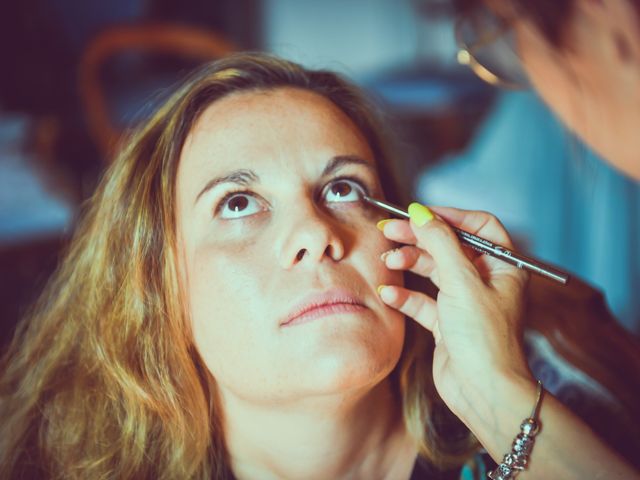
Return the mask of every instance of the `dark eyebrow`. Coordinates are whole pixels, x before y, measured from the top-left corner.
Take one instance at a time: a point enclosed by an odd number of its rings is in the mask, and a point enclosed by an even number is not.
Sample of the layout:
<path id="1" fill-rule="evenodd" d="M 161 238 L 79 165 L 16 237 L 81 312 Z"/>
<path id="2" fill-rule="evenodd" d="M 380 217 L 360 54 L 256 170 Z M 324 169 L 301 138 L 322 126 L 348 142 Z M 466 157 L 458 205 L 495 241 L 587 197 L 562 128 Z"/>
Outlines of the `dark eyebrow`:
<path id="1" fill-rule="evenodd" d="M 218 185 L 224 183 L 234 183 L 243 186 L 247 186 L 253 183 L 257 183 L 260 181 L 258 176 L 254 171 L 246 169 L 241 169 L 230 172 L 229 174 L 211 179 L 198 194 L 194 202 L 194 205 L 203 194 Z"/>
<path id="2" fill-rule="evenodd" d="M 345 166 L 350 165 L 362 165 L 367 167 L 375 171 L 375 167 L 368 161 L 358 156 L 354 155 L 339 155 L 332 158 L 327 164 L 322 173 L 322 177 L 327 176 Z"/>

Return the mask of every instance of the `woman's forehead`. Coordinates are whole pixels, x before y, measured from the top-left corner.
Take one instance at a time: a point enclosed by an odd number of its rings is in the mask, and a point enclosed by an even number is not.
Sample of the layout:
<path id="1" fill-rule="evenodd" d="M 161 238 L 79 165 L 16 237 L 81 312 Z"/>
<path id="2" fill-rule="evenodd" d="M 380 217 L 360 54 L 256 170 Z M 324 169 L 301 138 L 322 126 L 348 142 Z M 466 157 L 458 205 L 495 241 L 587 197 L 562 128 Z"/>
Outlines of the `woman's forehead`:
<path id="1" fill-rule="evenodd" d="M 336 155 L 357 155 L 373 162 L 373 156 L 367 141 L 348 116 L 329 100 L 316 93 L 300 89 L 281 88 L 276 90 L 243 92 L 231 95 L 211 104 L 203 113 L 186 139 L 181 156 L 180 169 L 184 171 L 225 170 L 242 166 L 256 166 L 267 163 L 293 167 L 296 163 L 314 162 L 314 157 L 324 161 Z"/>
<path id="2" fill-rule="evenodd" d="M 189 135 L 193 140 L 200 139 L 218 131 L 238 127 L 246 132 L 265 127 L 272 132 L 285 129 L 297 131 L 325 129 L 336 131 L 348 126 L 353 130 L 357 130 L 347 115 L 328 99 L 315 92 L 291 87 L 285 87 L 276 89 L 241 92 L 228 95 L 208 106 L 194 125 Z"/>

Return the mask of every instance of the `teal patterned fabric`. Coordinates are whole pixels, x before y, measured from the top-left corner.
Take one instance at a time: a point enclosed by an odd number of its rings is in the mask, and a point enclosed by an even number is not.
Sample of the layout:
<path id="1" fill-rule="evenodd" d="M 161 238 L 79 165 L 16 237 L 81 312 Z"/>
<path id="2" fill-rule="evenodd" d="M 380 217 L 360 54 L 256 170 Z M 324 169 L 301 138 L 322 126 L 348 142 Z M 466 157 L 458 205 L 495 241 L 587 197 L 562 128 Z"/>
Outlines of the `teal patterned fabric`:
<path id="1" fill-rule="evenodd" d="M 488 465 L 488 454 L 483 452 L 479 452 L 468 462 L 462 468 L 460 476 L 460 480 L 482 480 L 487 479 L 487 475 L 490 470 L 490 465 Z"/>
<path id="2" fill-rule="evenodd" d="M 487 473 L 493 470 L 497 466 L 485 450 L 480 450 L 461 467 L 459 466 L 449 470 L 443 471 L 435 467 L 422 457 L 417 458 L 409 480 L 487 480 Z"/>

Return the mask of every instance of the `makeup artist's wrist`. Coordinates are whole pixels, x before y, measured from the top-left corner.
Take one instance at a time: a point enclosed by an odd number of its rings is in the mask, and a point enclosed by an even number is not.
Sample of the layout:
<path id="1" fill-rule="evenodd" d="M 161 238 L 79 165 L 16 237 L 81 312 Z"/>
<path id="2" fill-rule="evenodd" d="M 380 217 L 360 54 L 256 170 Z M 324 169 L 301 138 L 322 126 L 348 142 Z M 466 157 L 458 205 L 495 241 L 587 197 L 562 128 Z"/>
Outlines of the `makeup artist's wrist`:
<path id="1" fill-rule="evenodd" d="M 506 449 L 513 439 L 514 432 L 520 423 L 530 412 L 534 400 L 536 388 L 536 380 L 527 372 L 493 374 L 488 381 L 481 385 L 467 384 L 460 389 L 461 397 L 454 412 L 467 426 L 490 453 L 494 450 L 498 455 Z"/>
<path id="2" fill-rule="evenodd" d="M 524 353 L 516 354 L 514 346 L 509 355 L 505 355 L 494 358 L 494 362 L 489 366 L 483 362 L 483 367 L 466 372 L 453 383 L 458 385 L 457 391 L 444 392 L 440 394 L 447 394 L 445 399 L 451 410 L 464 421 L 472 421 L 477 412 L 479 403 L 491 408 L 509 401 L 510 396 L 517 395 L 521 385 L 531 385 L 535 386 L 537 381 L 531 372 Z"/>

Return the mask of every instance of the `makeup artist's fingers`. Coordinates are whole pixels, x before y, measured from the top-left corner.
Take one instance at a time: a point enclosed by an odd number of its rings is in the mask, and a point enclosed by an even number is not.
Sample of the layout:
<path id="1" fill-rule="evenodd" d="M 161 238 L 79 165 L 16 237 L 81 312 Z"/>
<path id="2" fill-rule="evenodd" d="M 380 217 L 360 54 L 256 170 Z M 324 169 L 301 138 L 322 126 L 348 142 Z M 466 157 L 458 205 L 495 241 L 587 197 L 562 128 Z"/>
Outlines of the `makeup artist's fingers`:
<path id="1" fill-rule="evenodd" d="M 514 248 L 512 240 L 504 226 L 496 216 L 484 211 L 471 211 L 447 207 L 429 207 L 432 211 L 445 220 L 448 224 L 484 238 L 494 243 L 510 249 Z M 514 283 L 526 283 L 529 277 L 528 272 L 492 256 L 478 253 L 472 261 L 483 279 L 489 279 L 493 286 L 499 288 L 512 288 Z M 469 247 L 464 250 L 471 250 Z"/>
<path id="2" fill-rule="evenodd" d="M 408 207 L 411 218 L 410 225 L 417 239 L 417 246 L 431 255 L 438 271 L 440 282 L 439 287 L 450 291 L 467 290 L 473 283 L 482 282 L 479 272 L 467 255 L 454 231 L 449 225 L 432 214 L 428 208 L 414 202 Z"/>
<path id="3" fill-rule="evenodd" d="M 440 217 L 450 225 L 461 229 L 511 249 L 513 248 L 513 243 L 506 230 L 498 218 L 491 214 L 483 211 L 470 211 L 448 207 L 430 206 L 429 209 Z"/>
<path id="4" fill-rule="evenodd" d="M 433 258 L 426 251 L 414 246 L 403 246 L 383 253 L 381 258 L 384 262 L 386 267 L 392 270 L 408 270 L 418 275 L 430 278 L 437 287 L 439 281 Z"/>
<path id="5" fill-rule="evenodd" d="M 414 291 L 398 286 L 385 285 L 380 287 L 379 294 L 384 303 L 393 308 L 412 318 L 422 325 L 426 329 L 433 331 L 437 316 L 437 308 L 436 301 L 432 298 L 423 293 Z"/>
<path id="6" fill-rule="evenodd" d="M 416 237 L 410 225 L 408 220 L 394 219 L 389 219 L 377 224 L 387 239 L 408 245 L 415 245 L 417 241 Z M 470 260 L 474 260 L 481 254 L 478 252 L 470 248 L 465 248 L 463 251 Z"/>
<path id="7" fill-rule="evenodd" d="M 402 246 L 383 253 L 381 257 L 387 267 L 394 270 L 408 269 L 422 276 L 429 276 L 434 266 L 432 259 L 430 255 L 417 247 L 411 246 Z"/>
<path id="8" fill-rule="evenodd" d="M 459 279 L 464 283 L 475 276 L 481 278 L 483 282 L 498 288 L 511 288 L 514 283 L 525 284 L 529 274 L 508 263 L 488 255 L 478 255 L 470 261 L 463 261 L 459 250 L 470 251 L 468 247 L 463 247 L 449 222 L 457 226 L 462 226 L 465 230 L 508 248 L 513 248 L 511 240 L 505 229 L 496 217 L 486 212 L 467 211 L 450 208 L 436 207 L 434 211 L 443 212 L 443 222 L 438 215 L 434 216 L 430 209 L 418 204 L 411 204 L 410 211 L 413 215 L 410 224 L 418 240 L 417 245 L 430 253 L 438 267 L 441 281 L 453 287 L 461 285 Z"/>
<path id="9" fill-rule="evenodd" d="M 457 227 L 509 248 L 513 248 L 512 241 L 500 221 L 494 216 L 486 212 L 478 211 L 470 211 L 447 207 L 431 207 L 436 219 L 440 221 L 440 226 L 446 230 L 449 225 Z M 432 234 L 441 238 L 448 237 L 452 240 L 450 244 L 459 246 L 454 253 L 462 252 L 471 263 L 465 263 L 466 266 L 473 265 L 480 278 L 491 283 L 493 278 L 499 283 L 499 275 L 504 274 L 517 277 L 521 280 L 527 278 L 527 274 L 511 265 L 496 258 L 482 254 L 460 242 L 454 231 L 450 227 L 447 235 Z M 385 236 L 390 240 L 409 245 L 417 245 L 424 250 L 429 251 L 424 244 L 421 245 L 409 221 L 398 219 L 391 219 L 379 224 Z M 438 269 L 431 267 L 432 273 L 428 273 L 423 266 L 410 270 L 420 275 L 429 276 L 439 288 Z M 450 264 L 447 271 L 454 267 Z M 404 269 L 412 269 L 407 265 Z M 462 265 L 458 264 L 458 269 Z"/>
<path id="10" fill-rule="evenodd" d="M 415 245 L 416 241 L 415 235 L 409 224 L 408 220 L 396 219 L 388 219 L 378 223 L 378 227 L 383 233 L 386 238 L 393 241 L 409 245 Z"/>
<path id="11" fill-rule="evenodd" d="M 507 231 L 498 218 L 488 212 L 480 211 L 470 211 L 448 207 L 433 207 L 432 210 L 449 224 L 486 239 L 496 244 L 501 245 L 509 249 L 513 249 L 513 243 Z M 505 274 L 518 277 L 528 278 L 528 275 L 523 271 L 501 260 L 488 255 L 479 254 L 477 258 L 473 261 L 483 278 L 495 277 L 498 274 Z M 468 248 L 465 250 L 472 250 Z"/>
<path id="12" fill-rule="evenodd" d="M 439 322 L 435 321 L 434 326 L 432 330 L 432 334 L 433 334 L 436 346 L 437 346 L 441 343 L 442 339 L 442 337 L 439 326 Z"/>

